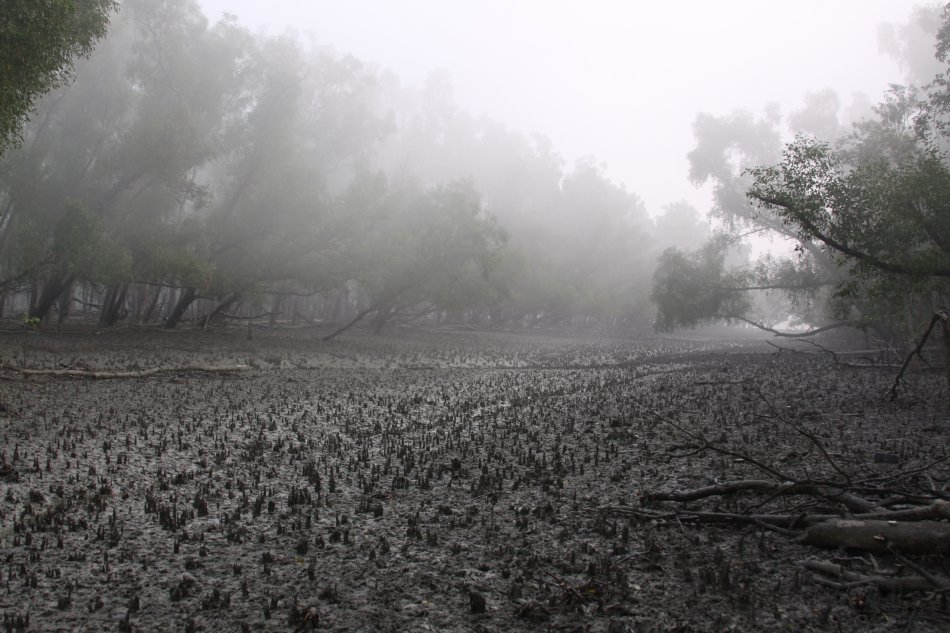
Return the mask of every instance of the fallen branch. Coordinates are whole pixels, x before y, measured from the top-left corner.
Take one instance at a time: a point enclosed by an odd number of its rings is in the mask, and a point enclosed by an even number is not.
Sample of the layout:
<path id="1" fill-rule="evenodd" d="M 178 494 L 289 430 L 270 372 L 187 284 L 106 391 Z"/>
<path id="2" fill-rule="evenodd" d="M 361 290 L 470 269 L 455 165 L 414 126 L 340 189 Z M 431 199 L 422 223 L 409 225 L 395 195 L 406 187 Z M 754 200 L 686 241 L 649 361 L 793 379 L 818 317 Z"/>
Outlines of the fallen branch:
<path id="1" fill-rule="evenodd" d="M 908 576 L 894 577 L 879 575 L 869 575 L 861 574 L 844 569 L 841 565 L 825 561 L 807 560 L 801 564 L 807 569 L 829 576 L 842 579 L 846 583 L 822 583 L 841 589 L 846 589 L 866 585 L 872 585 L 884 590 L 900 592 L 913 591 L 929 591 L 935 588 L 928 578 L 918 576 Z M 943 582 L 940 589 L 944 590 L 950 587 L 950 583 Z"/>
<path id="2" fill-rule="evenodd" d="M 876 504 L 856 496 L 844 490 L 845 484 L 839 485 L 840 491 L 824 491 L 810 482 L 788 482 L 782 483 L 766 480 L 740 480 L 689 490 L 662 492 L 645 492 L 642 498 L 647 501 L 669 501 L 686 502 L 714 496 L 730 495 L 749 491 L 769 493 L 773 497 L 806 494 L 838 501 L 850 510 L 857 512 L 868 512 L 876 508 Z"/>
<path id="3" fill-rule="evenodd" d="M 865 350 L 853 352 L 834 352 L 829 349 L 823 348 L 812 341 L 805 339 L 796 339 L 792 342 L 809 343 L 824 350 L 824 352 L 820 351 L 812 352 L 795 349 L 778 345 L 769 341 L 763 341 L 768 345 L 782 352 L 789 352 L 793 354 L 804 355 L 815 355 L 830 354 L 835 365 L 841 367 L 857 369 L 896 369 L 901 365 L 893 364 L 866 362 L 861 363 L 844 361 L 839 360 L 837 356 L 852 355 L 867 355 Z"/>
<path id="4" fill-rule="evenodd" d="M 777 337 L 793 339 L 799 339 L 814 336 L 820 333 L 839 328 L 846 327 L 861 328 L 867 324 L 863 321 L 851 321 L 839 322 L 819 327 L 813 328 L 804 332 L 783 332 L 767 326 L 763 324 L 741 316 L 731 315 L 714 315 L 719 318 L 740 321 L 763 331 L 768 332 Z"/>
<path id="5" fill-rule="evenodd" d="M 708 449 L 721 454 L 745 461 L 761 471 L 765 474 L 772 476 L 778 481 L 788 481 L 793 479 L 760 461 L 746 454 L 733 451 L 717 445 L 706 439 L 702 434 L 690 431 L 687 428 L 654 410 L 650 409 L 646 409 L 646 411 L 661 421 L 667 424 L 688 438 L 701 444 L 700 450 Z"/>
<path id="6" fill-rule="evenodd" d="M 194 372 L 217 373 L 232 373 L 249 370 L 249 365 L 226 365 L 218 366 L 194 365 L 181 367 L 159 367 L 142 370 L 115 372 L 68 369 L 32 369 L 13 367 L 3 367 L 3 369 L 20 373 L 27 376 L 44 375 L 63 377 L 73 377 L 97 379 L 108 379 L 141 378 L 167 373 L 183 373 Z"/>
<path id="7" fill-rule="evenodd" d="M 890 400 L 893 401 L 897 399 L 898 395 L 898 390 L 904 375 L 913 358 L 916 356 L 922 359 L 922 351 L 931 333 L 936 325 L 941 321 L 946 322 L 950 317 L 946 312 L 940 311 L 934 313 L 925 331 L 917 345 L 908 355 L 904 361 L 896 377 L 890 391 Z"/>
<path id="8" fill-rule="evenodd" d="M 835 514 L 745 514 L 680 510 L 666 513 L 655 512 L 623 506 L 609 506 L 599 509 L 603 512 L 646 519 L 676 519 L 682 521 L 695 521 L 705 523 L 732 523 L 745 524 L 761 522 L 784 528 L 807 527 L 823 522 L 841 520 L 842 516 Z M 950 518 L 950 501 L 938 500 L 929 505 L 894 511 L 871 512 L 852 515 L 848 520 L 859 521 L 880 521 L 887 522 L 910 521 L 938 521 Z M 938 523 L 945 526 L 950 538 L 950 524 Z"/>

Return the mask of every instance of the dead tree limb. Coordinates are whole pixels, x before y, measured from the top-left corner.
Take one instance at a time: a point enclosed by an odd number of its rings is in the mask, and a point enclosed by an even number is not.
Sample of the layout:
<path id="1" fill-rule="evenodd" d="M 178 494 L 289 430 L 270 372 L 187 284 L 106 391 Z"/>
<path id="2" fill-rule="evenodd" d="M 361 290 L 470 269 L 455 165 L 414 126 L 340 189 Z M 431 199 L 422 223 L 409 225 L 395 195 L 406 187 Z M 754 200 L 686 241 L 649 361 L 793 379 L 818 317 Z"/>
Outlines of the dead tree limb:
<path id="1" fill-rule="evenodd" d="M 919 576 L 905 576 L 895 577 L 879 575 L 869 575 L 861 574 L 844 569 L 841 565 L 825 561 L 807 560 L 801 563 L 806 569 L 844 580 L 844 583 L 823 583 L 836 588 L 845 589 L 866 585 L 872 585 L 884 590 L 897 592 L 920 591 L 928 591 L 934 589 L 933 584 L 927 578 Z M 950 585 L 944 581 L 939 589 L 944 590 Z"/>
<path id="2" fill-rule="evenodd" d="M 772 411 L 774 417 L 791 428 L 799 434 L 807 439 L 821 454 L 826 461 L 846 482 L 851 483 L 851 476 L 841 468 L 828 452 L 823 445 L 814 434 L 806 429 L 802 426 L 786 418 L 758 387 L 754 386 L 756 392 Z"/>
<path id="3" fill-rule="evenodd" d="M 856 496 L 845 490 L 845 483 L 832 486 L 838 490 L 827 491 L 810 482 L 789 482 L 779 483 L 767 480 L 740 480 L 689 490 L 662 492 L 645 492 L 642 498 L 647 501 L 669 501 L 686 502 L 714 496 L 724 496 L 748 491 L 769 493 L 773 497 L 805 494 L 837 501 L 853 512 L 869 512 L 877 508 L 877 504 Z"/>
<path id="4" fill-rule="evenodd" d="M 822 522 L 843 519 L 839 514 L 747 514 L 680 510 L 672 512 L 658 512 L 621 506 L 609 506 L 600 509 L 604 513 L 631 516 L 644 519 L 675 519 L 705 523 L 719 523 L 746 524 L 760 521 L 781 527 L 808 527 Z M 938 500 L 928 505 L 901 510 L 861 513 L 854 514 L 846 520 L 895 522 L 904 521 L 937 521 L 950 519 L 950 501 Z M 945 526 L 950 532 L 950 524 L 939 523 Z"/>
<path id="5" fill-rule="evenodd" d="M 933 314 L 929 323 L 925 331 L 917 345 L 908 355 L 904 361 L 896 377 L 893 385 L 890 391 L 890 400 L 893 401 L 897 399 L 898 395 L 898 390 L 904 375 L 908 367 L 915 356 L 922 359 L 922 351 L 931 333 L 937 324 L 942 321 L 947 321 L 950 317 L 946 312 L 940 311 Z"/>
<path id="6" fill-rule="evenodd" d="M 3 367 L 3 369 L 16 372 L 28 376 L 34 376 L 45 375 L 61 377 L 72 377 L 98 379 L 115 379 L 148 377 L 160 374 L 173 373 L 203 372 L 208 373 L 234 373 L 251 369 L 246 365 L 225 365 L 219 366 L 193 365 L 181 367 L 158 367 L 141 370 L 114 372 L 67 369 L 33 369 L 13 367 Z"/>
<path id="7" fill-rule="evenodd" d="M 714 315 L 719 318 L 740 321 L 763 331 L 768 332 L 777 337 L 793 339 L 799 339 L 814 336 L 820 333 L 839 328 L 846 327 L 861 328 L 867 324 L 863 321 L 853 321 L 839 322 L 811 329 L 804 332 L 783 332 L 767 326 L 763 324 L 741 316 L 731 315 Z"/>
<path id="8" fill-rule="evenodd" d="M 745 461 L 752 465 L 764 473 L 773 477 L 778 481 L 788 481 L 793 479 L 760 461 L 748 455 L 727 449 L 712 443 L 700 434 L 691 431 L 656 411 L 651 409 L 649 412 L 659 420 L 666 423 L 685 436 L 702 444 L 703 449 L 709 449 L 724 455 Z"/>

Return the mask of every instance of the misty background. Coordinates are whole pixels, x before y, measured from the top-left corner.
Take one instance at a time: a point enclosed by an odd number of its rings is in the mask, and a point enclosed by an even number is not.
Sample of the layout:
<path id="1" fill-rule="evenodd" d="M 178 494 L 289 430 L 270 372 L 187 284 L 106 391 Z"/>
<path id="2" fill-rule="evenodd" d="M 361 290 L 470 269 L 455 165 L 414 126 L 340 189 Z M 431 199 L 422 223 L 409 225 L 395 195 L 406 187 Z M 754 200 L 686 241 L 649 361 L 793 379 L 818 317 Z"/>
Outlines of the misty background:
<path id="1" fill-rule="evenodd" d="M 18 147 L 0 158 L 0 267 L 3 271 L 0 310 L 40 322 L 98 315 L 99 325 L 189 322 L 202 327 L 240 319 L 335 327 L 333 335 L 366 321 L 376 329 L 419 320 L 498 327 L 568 325 L 610 331 L 688 326 L 724 320 L 765 326 L 806 327 L 870 308 L 857 300 L 842 307 L 832 293 L 837 267 L 829 256 L 805 261 L 792 253 L 801 236 L 750 205 L 746 169 L 776 162 L 796 133 L 831 142 L 849 133 L 854 123 L 881 115 L 877 104 L 900 96 L 892 84 L 923 85 L 942 69 L 934 54 L 940 7 L 898 2 L 693 3 L 674 7 L 611 3 L 483 3 L 385 2 L 313 3 L 125 0 L 92 55 L 77 63 L 74 81 L 49 93 L 37 105 Z"/>
<path id="2" fill-rule="evenodd" d="M 910 15 L 918 0 L 867 0 L 758 2 L 754 0 L 672 3 L 628 3 L 604 0 L 581 3 L 553 0 L 458 2 L 359 0 L 348 2 L 273 0 L 269 2 L 202 0 L 201 5 L 212 21 L 229 12 L 252 30 L 275 34 L 289 30 L 397 76 L 404 87 L 422 87 L 431 76 L 445 74 L 457 105 L 477 117 L 484 115 L 522 133 L 539 133 L 549 138 L 556 151 L 569 163 L 589 155 L 605 165 L 605 174 L 639 195 L 653 214 L 667 204 L 683 199 L 701 209 L 710 205 L 710 191 L 689 183 L 687 154 L 695 144 L 691 126 L 698 112 L 724 115 L 738 108 L 756 112 L 773 103 L 783 116 L 804 108 L 808 94 L 833 89 L 848 117 L 865 116 L 891 83 L 899 82 L 906 73 L 899 56 L 910 55 L 933 65 L 933 38 L 913 31 Z"/>

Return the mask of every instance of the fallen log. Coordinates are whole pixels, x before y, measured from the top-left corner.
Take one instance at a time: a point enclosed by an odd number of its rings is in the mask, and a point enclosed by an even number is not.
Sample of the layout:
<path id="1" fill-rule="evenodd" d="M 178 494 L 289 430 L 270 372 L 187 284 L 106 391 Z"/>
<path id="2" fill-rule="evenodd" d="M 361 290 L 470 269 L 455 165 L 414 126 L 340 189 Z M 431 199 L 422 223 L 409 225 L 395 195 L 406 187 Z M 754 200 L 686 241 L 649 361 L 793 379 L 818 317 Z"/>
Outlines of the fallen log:
<path id="1" fill-rule="evenodd" d="M 804 544 L 822 547 L 852 549 L 874 552 L 886 552 L 892 548 L 902 553 L 950 555 L 950 523 L 931 521 L 920 521 L 916 522 L 873 520 L 836 519 L 814 524 L 807 529 L 799 540 Z"/>
<path id="2" fill-rule="evenodd" d="M 40 375 L 102 379 L 142 378 L 167 373 L 203 372 L 208 373 L 232 373 L 249 370 L 249 365 L 224 365 L 218 366 L 198 365 L 179 367 L 158 367 L 141 370 L 113 372 L 69 369 L 33 369 L 13 367 L 3 367 L 5 369 L 29 376 Z"/>
<path id="3" fill-rule="evenodd" d="M 663 492 L 644 492 L 643 499 L 647 501 L 666 501 L 687 502 L 713 496 L 725 496 L 745 492 L 758 492 L 767 493 L 775 497 L 803 494 L 815 496 L 837 501 L 853 512 L 870 512 L 878 506 L 874 503 L 856 496 L 843 489 L 848 485 L 842 483 L 840 488 L 825 491 L 820 486 L 807 482 L 778 482 L 767 480 L 738 480 L 695 489 Z"/>

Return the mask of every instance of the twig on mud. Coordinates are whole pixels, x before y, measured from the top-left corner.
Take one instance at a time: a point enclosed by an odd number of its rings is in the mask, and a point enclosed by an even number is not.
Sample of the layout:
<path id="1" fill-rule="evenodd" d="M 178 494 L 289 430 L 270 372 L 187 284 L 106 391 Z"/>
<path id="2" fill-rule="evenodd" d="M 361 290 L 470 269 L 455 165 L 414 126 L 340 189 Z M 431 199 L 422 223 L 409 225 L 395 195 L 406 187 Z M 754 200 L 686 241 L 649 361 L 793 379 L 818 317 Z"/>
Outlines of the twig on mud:
<path id="1" fill-rule="evenodd" d="M 572 584 L 549 571 L 545 570 L 543 573 L 553 579 L 558 584 L 559 588 L 563 591 L 569 592 L 581 603 L 585 602 L 584 598 Z"/>
<path id="2" fill-rule="evenodd" d="M 666 423 L 687 437 L 701 443 L 703 449 L 707 449 L 748 462 L 763 472 L 775 478 L 780 481 L 788 481 L 792 479 L 786 475 L 743 453 L 736 452 L 714 444 L 701 435 L 690 431 L 683 426 L 666 417 L 654 410 L 648 409 L 647 411 L 661 421 Z"/>
<path id="3" fill-rule="evenodd" d="M 832 468 L 850 484 L 852 478 L 838 465 L 815 435 L 800 425 L 786 418 L 758 387 L 754 386 L 756 392 L 762 400 L 772 411 L 774 418 L 785 424 L 810 441 L 819 451 Z"/>

